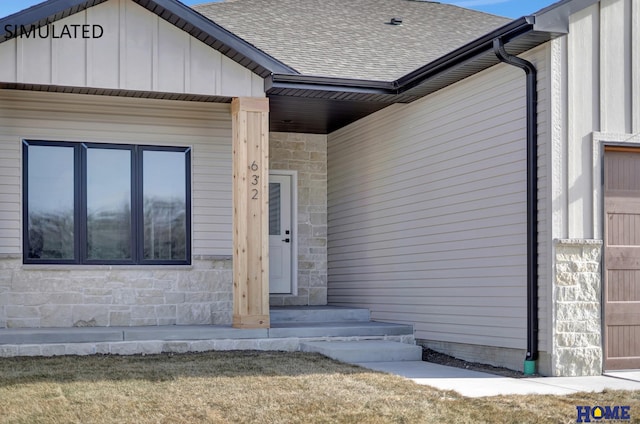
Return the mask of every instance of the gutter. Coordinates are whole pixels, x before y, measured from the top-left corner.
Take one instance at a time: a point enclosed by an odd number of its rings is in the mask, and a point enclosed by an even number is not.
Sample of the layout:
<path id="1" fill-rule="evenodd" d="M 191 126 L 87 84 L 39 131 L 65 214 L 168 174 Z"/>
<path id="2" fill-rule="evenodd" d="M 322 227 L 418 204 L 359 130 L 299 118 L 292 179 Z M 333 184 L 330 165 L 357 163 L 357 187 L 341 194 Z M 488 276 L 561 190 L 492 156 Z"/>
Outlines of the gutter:
<path id="1" fill-rule="evenodd" d="M 600 1 L 598 0 L 562 0 L 537 12 L 533 15 L 522 17 L 504 25 L 477 39 L 393 81 L 388 82 L 346 78 L 326 77 L 304 75 L 272 69 L 272 73 L 265 80 L 265 91 L 269 94 L 279 91 L 290 91 L 284 94 L 296 97 L 303 97 L 302 93 L 308 90 L 312 92 L 311 97 L 317 97 L 317 91 L 381 95 L 389 96 L 384 100 L 396 102 L 411 102 L 425 94 L 407 92 L 433 78 L 464 64 L 472 62 L 481 56 L 492 51 L 494 39 L 500 38 L 504 44 L 514 41 L 522 40 L 525 36 L 540 37 L 538 42 L 534 42 L 525 49 L 528 50 L 550 39 L 567 34 L 569 30 L 569 16 Z M 437 89 L 449 84 L 445 83 Z M 480 72 L 480 69 L 470 73 Z M 490 64 L 484 68 L 494 66 Z"/>
<path id="2" fill-rule="evenodd" d="M 275 89 L 315 90 L 316 91 L 376 94 L 390 95 L 393 96 L 398 94 L 395 83 L 393 82 L 369 80 L 319 76 L 314 76 L 298 74 L 279 74 L 275 73 L 265 78 L 264 88 L 267 93 Z"/>
<path id="3" fill-rule="evenodd" d="M 527 132 L 526 136 L 527 164 L 527 352 L 524 364 L 524 375 L 536 374 L 536 362 L 538 358 L 538 333 L 539 329 L 538 308 L 538 290 L 537 219 L 537 109 L 537 68 L 530 62 L 506 52 L 503 39 L 499 37 L 493 40 L 493 50 L 500 61 L 523 70 L 526 75 L 526 122 Z"/>
<path id="4" fill-rule="evenodd" d="M 470 60 L 492 49 L 492 43 L 495 38 L 499 37 L 506 41 L 512 40 L 535 30 L 535 17 L 529 16 L 513 21 L 453 51 L 446 55 L 391 82 L 344 78 L 313 76 L 298 74 L 294 75 L 275 72 L 265 79 L 265 90 L 268 94 L 274 90 L 282 89 L 311 90 L 368 94 L 382 94 L 396 97 L 396 102 L 406 92 L 434 76 Z"/>
<path id="5" fill-rule="evenodd" d="M 493 40 L 499 37 L 507 42 L 534 30 L 535 17 L 531 16 L 526 16 L 513 21 L 443 56 L 438 59 L 399 78 L 395 83 L 401 93 L 418 85 L 423 81 L 446 70 L 471 59 L 487 51 L 491 51 Z"/>

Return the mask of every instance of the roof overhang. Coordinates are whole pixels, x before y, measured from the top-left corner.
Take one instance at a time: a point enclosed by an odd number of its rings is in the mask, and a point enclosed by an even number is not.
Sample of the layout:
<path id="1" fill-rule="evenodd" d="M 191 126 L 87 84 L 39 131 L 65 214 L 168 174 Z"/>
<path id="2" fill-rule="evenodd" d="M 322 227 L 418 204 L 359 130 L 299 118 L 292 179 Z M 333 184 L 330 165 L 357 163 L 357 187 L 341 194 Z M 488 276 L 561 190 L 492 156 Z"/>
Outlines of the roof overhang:
<path id="1" fill-rule="evenodd" d="M 265 87 L 267 95 L 281 107 L 272 121 L 272 128 L 279 131 L 290 131 L 294 128 L 304 127 L 311 132 L 329 133 L 366 115 L 367 111 L 375 111 L 394 103 L 408 103 L 432 93 L 500 63 L 493 51 L 493 40 L 499 38 L 503 39 L 509 53 L 517 55 L 532 49 L 558 36 L 567 34 L 555 26 L 552 31 L 540 30 L 536 23 L 540 18 L 533 16 L 527 16 L 507 24 L 392 82 L 388 82 L 291 75 L 274 74 L 266 79 Z M 315 107 L 321 110 L 328 110 L 338 107 L 340 102 L 349 102 L 350 117 L 344 115 L 340 121 L 322 122 L 323 114 L 314 115 L 301 108 L 301 98 L 314 100 Z M 547 27 L 548 19 L 541 19 Z"/>
<path id="2" fill-rule="evenodd" d="M 599 0 L 563 0 L 530 16 L 515 20 L 393 81 L 377 81 L 301 75 L 294 69 L 279 61 L 176 0 L 132 0 L 230 58 L 265 79 L 265 90 L 271 102 L 270 124 L 273 131 L 320 133 L 329 133 L 376 111 L 395 103 L 409 103 L 500 63 L 493 51 L 493 39 L 501 38 L 509 54 L 518 55 L 568 32 L 570 15 L 597 2 Z M 0 20 L 0 32 L 8 25 L 46 25 L 107 0 L 50 0 Z M 192 101 L 205 101 L 195 97 Z"/>

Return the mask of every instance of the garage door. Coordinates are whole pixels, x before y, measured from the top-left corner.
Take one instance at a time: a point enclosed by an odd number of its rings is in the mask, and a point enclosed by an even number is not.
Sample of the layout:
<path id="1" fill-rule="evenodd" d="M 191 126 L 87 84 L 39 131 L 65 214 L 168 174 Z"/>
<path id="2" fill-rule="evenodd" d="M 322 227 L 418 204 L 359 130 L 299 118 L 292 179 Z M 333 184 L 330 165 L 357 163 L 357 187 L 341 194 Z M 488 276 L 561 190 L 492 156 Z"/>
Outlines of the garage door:
<path id="1" fill-rule="evenodd" d="M 604 324 L 605 370 L 640 368 L 640 149 L 609 147 L 605 151 L 605 221 Z"/>

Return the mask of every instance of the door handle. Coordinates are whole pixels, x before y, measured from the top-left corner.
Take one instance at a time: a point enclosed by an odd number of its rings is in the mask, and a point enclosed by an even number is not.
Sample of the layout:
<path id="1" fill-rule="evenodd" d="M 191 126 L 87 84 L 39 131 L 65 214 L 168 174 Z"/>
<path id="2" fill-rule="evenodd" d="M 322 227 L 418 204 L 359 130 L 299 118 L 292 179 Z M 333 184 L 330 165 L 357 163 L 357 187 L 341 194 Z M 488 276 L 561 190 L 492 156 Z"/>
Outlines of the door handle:
<path id="1" fill-rule="evenodd" d="M 287 239 L 283 239 L 282 241 L 288 243 L 290 243 L 290 238 L 285 238 Z"/>

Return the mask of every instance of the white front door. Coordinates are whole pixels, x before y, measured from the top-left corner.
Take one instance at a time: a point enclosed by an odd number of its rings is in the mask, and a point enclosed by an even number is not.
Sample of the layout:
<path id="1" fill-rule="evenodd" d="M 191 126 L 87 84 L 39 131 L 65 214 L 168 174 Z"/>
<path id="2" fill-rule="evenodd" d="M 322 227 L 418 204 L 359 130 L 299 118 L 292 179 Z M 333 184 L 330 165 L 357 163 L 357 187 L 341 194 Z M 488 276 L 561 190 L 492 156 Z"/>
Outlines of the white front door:
<path id="1" fill-rule="evenodd" d="M 293 200 L 292 185 L 293 175 L 274 172 L 269 178 L 269 278 L 270 294 L 293 294 L 293 280 L 292 251 L 295 244 L 292 224 Z"/>

